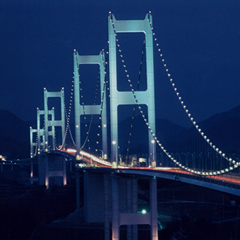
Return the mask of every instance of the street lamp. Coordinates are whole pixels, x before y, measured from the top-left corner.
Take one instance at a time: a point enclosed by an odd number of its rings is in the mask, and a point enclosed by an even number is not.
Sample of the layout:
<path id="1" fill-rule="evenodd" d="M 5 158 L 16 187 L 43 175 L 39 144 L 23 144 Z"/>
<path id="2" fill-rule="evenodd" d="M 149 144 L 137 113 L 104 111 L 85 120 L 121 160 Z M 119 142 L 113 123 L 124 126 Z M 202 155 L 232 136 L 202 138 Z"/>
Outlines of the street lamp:
<path id="1" fill-rule="evenodd" d="M 142 209 L 141 213 L 144 214 L 146 214 L 148 212 L 144 209 Z"/>
<path id="2" fill-rule="evenodd" d="M 48 149 L 48 143 L 49 142 L 45 141 L 45 150 L 47 153 Z"/>
<path id="3" fill-rule="evenodd" d="M 116 144 L 115 150 L 116 154 L 115 152 L 116 156 L 115 157 L 116 163 L 116 168 L 117 166 L 117 147 L 116 143 L 118 143 L 114 140 L 113 139 L 112 143 L 115 147 Z"/>
<path id="4" fill-rule="evenodd" d="M 151 140 L 152 146 L 153 144 L 152 153 L 152 164 L 150 165 L 153 165 L 154 159 L 154 150 L 155 140 L 153 140 L 155 139 Z"/>

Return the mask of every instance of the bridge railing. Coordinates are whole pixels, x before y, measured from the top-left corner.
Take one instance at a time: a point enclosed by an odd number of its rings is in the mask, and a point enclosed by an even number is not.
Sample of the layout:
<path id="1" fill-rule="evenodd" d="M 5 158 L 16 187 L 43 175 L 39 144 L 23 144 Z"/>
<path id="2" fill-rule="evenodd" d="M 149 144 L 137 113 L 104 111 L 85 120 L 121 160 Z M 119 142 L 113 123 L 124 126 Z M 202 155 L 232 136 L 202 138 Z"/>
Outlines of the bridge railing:
<path id="1" fill-rule="evenodd" d="M 231 175 L 225 174 L 221 176 L 202 176 L 193 174 L 177 172 L 169 172 L 166 174 L 170 174 L 175 175 L 175 178 L 183 177 L 188 178 L 195 179 L 195 180 L 207 182 L 219 185 L 240 189 L 240 181 L 233 181 L 237 179 L 240 180 L 239 176 L 234 174 L 235 178 Z M 225 180 L 222 179 L 225 178 Z M 221 178 L 222 177 L 224 178 Z"/>

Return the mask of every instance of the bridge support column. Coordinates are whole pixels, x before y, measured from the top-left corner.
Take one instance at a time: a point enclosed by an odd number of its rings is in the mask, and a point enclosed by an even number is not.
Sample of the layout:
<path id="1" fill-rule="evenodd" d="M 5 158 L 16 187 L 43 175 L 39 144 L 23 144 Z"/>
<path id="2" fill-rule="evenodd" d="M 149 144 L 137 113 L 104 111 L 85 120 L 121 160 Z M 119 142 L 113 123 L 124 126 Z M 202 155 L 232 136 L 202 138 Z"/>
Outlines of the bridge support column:
<path id="1" fill-rule="evenodd" d="M 72 164 L 73 160 L 70 160 L 70 164 L 69 162 L 70 166 L 70 172 L 73 172 L 73 166 L 72 168 L 73 162 Z"/>
<path id="2" fill-rule="evenodd" d="M 157 180 L 155 177 L 150 179 L 150 197 L 151 215 L 151 239 L 153 240 L 157 240 L 158 238 L 158 234 L 157 217 Z"/>
<path id="3" fill-rule="evenodd" d="M 63 171 L 63 186 L 67 185 L 67 176 L 66 165 L 66 161 L 63 157 L 63 167 L 62 165 Z"/>
<path id="4" fill-rule="evenodd" d="M 137 240 L 138 238 L 138 226 L 136 225 L 143 224 L 149 224 L 151 227 L 151 240 L 158 240 L 157 213 L 157 182 L 156 178 L 150 178 L 149 182 L 150 186 L 150 212 L 145 214 L 137 213 L 137 205 L 138 201 L 137 190 L 137 179 L 127 179 L 127 191 L 126 195 L 127 201 L 127 207 L 126 212 L 121 213 L 119 210 L 119 206 L 120 202 L 119 197 L 119 180 L 116 176 L 112 176 L 112 240 L 120 240 L 119 227 L 122 225 L 127 225 L 127 239 L 130 240 L 130 239 Z"/>
<path id="5" fill-rule="evenodd" d="M 45 185 L 47 190 L 49 187 L 49 164 L 48 157 L 49 156 L 45 155 Z"/>
<path id="6" fill-rule="evenodd" d="M 109 240 L 110 233 L 109 228 L 109 176 L 108 174 L 104 174 L 104 238 L 105 240 Z"/>
<path id="7" fill-rule="evenodd" d="M 131 207 L 132 201 L 131 181 L 129 180 L 127 180 L 127 212 L 130 213 L 131 211 L 132 205 Z M 132 227 L 133 226 L 129 225 L 127 227 L 127 240 L 131 240 L 132 238 Z"/>
<path id="8" fill-rule="evenodd" d="M 116 177 L 112 177 L 112 240 L 119 240 L 119 206 L 118 189 L 118 179 Z"/>
<path id="9" fill-rule="evenodd" d="M 128 179 L 127 182 L 127 212 L 130 213 L 137 213 L 138 196 L 137 189 L 137 180 L 135 179 Z M 127 240 L 137 240 L 138 238 L 138 226 L 134 224 L 132 225 L 127 225 Z"/>
<path id="10" fill-rule="evenodd" d="M 138 198 L 137 179 L 133 179 L 132 182 L 132 203 L 133 213 L 137 213 L 138 202 Z M 133 229 L 133 240 L 137 240 L 138 238 L 138 227 L 135 223 L 132 227 Z"/>
<path id="11" fill-rule="evenodd" d="M 33 183 L 33 160 L 31 157 L 30 159 L 31 170 L 30 175 L 30 181 L 32 185 Z"/>
<path id="12" fill-rule="evenodd" d="M 76 210 L 79 210 L 80 208 L 80 173 L 78 172 L 76 172 Z"/>

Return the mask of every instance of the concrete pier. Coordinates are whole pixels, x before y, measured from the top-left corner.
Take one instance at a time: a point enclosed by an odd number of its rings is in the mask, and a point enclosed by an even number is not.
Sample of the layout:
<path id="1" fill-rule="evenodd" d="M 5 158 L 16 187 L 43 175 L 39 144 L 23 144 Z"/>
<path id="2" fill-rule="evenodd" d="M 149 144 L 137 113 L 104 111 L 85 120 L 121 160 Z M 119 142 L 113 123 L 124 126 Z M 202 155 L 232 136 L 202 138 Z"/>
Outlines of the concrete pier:
<path id="1" fill-rule="evenodd" d="M 43 153 L 38 156 L 39 176 L 39 185 L 45 185 L 47 189 L 52 185 L 58 185 L 63 186 L 67 184 L 66 168 L 66 164 L 65 157 L 57 154 L 56 154 Z"/>
<path id="2" fill-rule="evenodd" d="M 151 233 L 151 240 L 158 240 L 157 213 L 157 179 L 153 177 L 139 176 L 137 177 L 133 175 L 119 173 L 118 170 L 114 171 L 111 169 L 90 169 L 82 169 L 75 175 L 78 179 L 82 173 L 84 176 L 84 206 L 83 208 L 85 221 L 89 223 L 104 223 L 104 231 L 106 240 L 110 238 L 110 222 L 112 226 L 112 240 L 120 240 L 120 226 L 125 225 L 127 226 L 127 239 L 138 240 L 138 225 L 143 224 L 150 225 Z M 144 214 L 138 211 L 138 183 L 141 178 L 147 179 L 149 184 L 150 194 L 149 193 L 150 204 L 149 211 Z M 77 207 L 80 207 L 80 195 L 78 192 L 80 191 L 79 184 L 77 184 Z M 76 178 L 77 183 L 80 181 Z"/>

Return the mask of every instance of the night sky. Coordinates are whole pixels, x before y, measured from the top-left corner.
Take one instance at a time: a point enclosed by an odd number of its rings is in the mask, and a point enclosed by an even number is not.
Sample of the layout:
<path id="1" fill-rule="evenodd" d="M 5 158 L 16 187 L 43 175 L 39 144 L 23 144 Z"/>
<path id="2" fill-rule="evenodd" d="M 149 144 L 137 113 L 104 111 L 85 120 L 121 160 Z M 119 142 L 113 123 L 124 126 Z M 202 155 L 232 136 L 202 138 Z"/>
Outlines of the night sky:
<path id="1" fill-rule="evenodd" d="M 50 91 L 60 91 L 61 87 L 65 87 L 65 98 L 68 106 L 73 74 L 73 50 L 76 49 L 80 55 L 97 55 L 103 49 L 107 50 L 108 32 L 108 16 L 110 11 L 114 14 L 117 20 L 144 19 L 146 14 L 150 11 L 152 12 L 154 30 L 170 72 L 184 101 L 197 121 L 203 120 L 217 113 L 230 110 L 240 104 L 240 27 L 240 1 L 228 0 L 186 0 L 182 1 L 176 0 L 124 0 L 120 1 L 110 0 L 99 1 L 95 0 L 81 1 L 73 0 L 69 1 L 57 0 L 1 0 L 0 5 L 0 109 L 7 109 L 24 120 L 36 119 L 36 107 L 43 109 L 43 88 L 46 87 Z M 155 60 L 156 115 L 174 121 L 181 110 L 180 105 L 172 90 L 158 54 L 154 48 Z M 119 35 L 120 43 L 123 50 L 126 62 L 129 63 L 129 69 L 132 79 L 137 79 L 142 46 L 143 34 Z M 95 85 L 97 77 L 93 79 L 85 73 L 81 79 L 85 84 L 86 96 L 94 96 L 94 87 L 90 90 L 90 85 Z M 120 81 L 119 88 L 123 86 Z M 93 72 L 97 72 L 95 68 Z"/>

